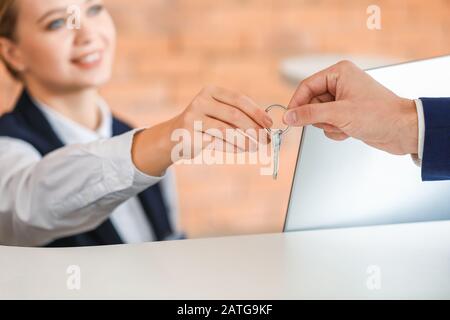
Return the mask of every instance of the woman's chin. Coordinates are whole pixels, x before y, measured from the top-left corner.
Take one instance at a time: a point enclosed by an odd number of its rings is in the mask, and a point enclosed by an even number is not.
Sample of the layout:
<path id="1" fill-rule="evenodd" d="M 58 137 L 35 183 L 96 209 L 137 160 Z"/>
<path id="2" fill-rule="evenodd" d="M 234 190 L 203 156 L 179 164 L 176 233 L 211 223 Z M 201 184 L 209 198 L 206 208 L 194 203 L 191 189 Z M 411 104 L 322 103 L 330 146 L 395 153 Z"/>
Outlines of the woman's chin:
<path id="1" fill-rule="evenodd" d="M 81 77 L 75 80 L 74 82 L 74 86 L 82 88 L 87 88 L 98 87 L 102 86 L 106 84 L 110 81 L 111 77 L 111 73 L 103 74 L 92 75 L 88 77 Z"/>

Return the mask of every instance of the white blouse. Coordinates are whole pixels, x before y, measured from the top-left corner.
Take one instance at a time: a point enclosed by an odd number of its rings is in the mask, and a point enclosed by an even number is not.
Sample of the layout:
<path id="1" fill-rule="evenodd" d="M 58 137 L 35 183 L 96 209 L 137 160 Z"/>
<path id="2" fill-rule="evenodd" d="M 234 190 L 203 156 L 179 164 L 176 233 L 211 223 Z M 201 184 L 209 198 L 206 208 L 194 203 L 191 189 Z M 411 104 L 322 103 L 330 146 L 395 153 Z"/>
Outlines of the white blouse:
<path id="1" fill-rule="evenodd" d="M 161 181 L 162 191 L 168 205 L 172 224 L 175 229 L 177 212 L 175 183 L 171 170 L 167 170 L 165 177 L 153 177 L 140 172 L 132 162 L 131 154 L 132 140 L 138 129 L 112 138 L 112 115 L 106 103 L 101 99 L 98 105 L 102 115 L 100 127 L 95 131 L 89 130 L 38 101 L 34 101 L 44 114 L 57 135 L 67 146 L 51 153 L 44 157 L 31 145 L 21 140 L 7 137 L 0 137 L 0 245 L 29 246 L 41 246 L 59 238 L 93 230 L 109 217 L 124 243 L 138 243 L 154 240 L 154 234 L 136 194 Z"/>

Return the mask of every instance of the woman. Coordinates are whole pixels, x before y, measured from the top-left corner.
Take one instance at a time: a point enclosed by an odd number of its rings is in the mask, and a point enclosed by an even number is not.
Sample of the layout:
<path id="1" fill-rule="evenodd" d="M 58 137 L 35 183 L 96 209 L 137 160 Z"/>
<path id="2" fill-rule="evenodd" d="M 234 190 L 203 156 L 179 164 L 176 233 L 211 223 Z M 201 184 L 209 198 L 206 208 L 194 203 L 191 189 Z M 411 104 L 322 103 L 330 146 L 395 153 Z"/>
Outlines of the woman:
<path id="1" fill-rule="evenodd" d="M 24 246 L 80 246 L 138 242 L 176 238 L 164 201 L 161 186 L 166 170 L 174 163 L 170 153 L 176 142 L 171 141 L 171 133 L 177 129 L 187 129 L 194 135 L 194 121 L 202 121 L 203 131 L 213 128 L 228 129 L 258 129 L 272 125 L 271 119 L 249 98 L 222 88 L 208 87 L 202 90 L 181 114 L 166 122 L 151 128 L 135 130 L 112 116 L 106 103 L 99 97 L 98 88 L 110 79 L 116 36 L 112 19 L 100 0 L 1 0 L 0 5 L 0 56 L 10 73 L 23 84 L 24 90 L 13 111 L 0 119 L 0 244 Z M 80 28 L 68 28 L 67 8 L 73 4 L 80 8 Z M 246 140 L 245 148 L 232 141 L 224 141 L 225 145 L 231 145 L 235 152 L 249 148 L 251 138 Z M 201 150 L 193 150 L 189 157 L 194 158 Z"/>

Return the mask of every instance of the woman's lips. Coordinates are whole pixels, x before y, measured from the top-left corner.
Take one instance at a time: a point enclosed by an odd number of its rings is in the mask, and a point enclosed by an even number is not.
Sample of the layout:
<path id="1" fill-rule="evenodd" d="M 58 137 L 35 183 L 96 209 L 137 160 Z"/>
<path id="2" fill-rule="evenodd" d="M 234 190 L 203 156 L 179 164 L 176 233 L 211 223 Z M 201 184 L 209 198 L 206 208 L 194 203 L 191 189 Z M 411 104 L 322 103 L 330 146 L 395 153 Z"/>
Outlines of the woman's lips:
<path id="1" fill-rule="evenodd" d="M 103 56 L 101 51 L 97 51 L 85 55 L 79 58 L 75 59 L 72 60 L 72 63 L 81 68 L 85 69 L 89 69 L 99 66 L 102 61 Z"/>

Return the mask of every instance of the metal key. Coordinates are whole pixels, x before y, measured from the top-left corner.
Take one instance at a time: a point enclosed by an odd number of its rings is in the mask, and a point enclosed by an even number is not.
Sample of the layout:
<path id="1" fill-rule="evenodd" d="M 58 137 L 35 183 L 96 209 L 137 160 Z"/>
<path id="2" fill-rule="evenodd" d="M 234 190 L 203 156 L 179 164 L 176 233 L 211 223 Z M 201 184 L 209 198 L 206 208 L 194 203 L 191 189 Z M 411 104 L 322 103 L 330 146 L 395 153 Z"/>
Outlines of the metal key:
<path id="1" fill-rule="evenodd" d="M 283 130 L 279 129 L 272 133 L 272 140 L 273 152 L 274 162 L 273 175 L 273 179 L 276 180 L 278 176 L 279 166 L 280 151 L 281 145 L 282 140 Z"/>
<path id="2" fill-rule="evenodd" d="M 278 176 L 279 168 L 280 150 L 282 141 L 282 137 L 290 128 L 289 126 L 284 129 L 267 128 L 266 130 L 270 135 L 272 140 L 273 154 L 273 160 L 274 164 L 273 171 L 273 179 L 276 180 Z M 273 105 L 266 109 L 267 113 L 276 108 L 284 109 L 282 110 L 285 111 L 288 109 L 286 107 L 279 105 Z"/>

